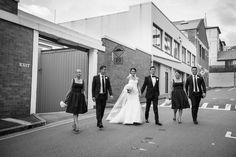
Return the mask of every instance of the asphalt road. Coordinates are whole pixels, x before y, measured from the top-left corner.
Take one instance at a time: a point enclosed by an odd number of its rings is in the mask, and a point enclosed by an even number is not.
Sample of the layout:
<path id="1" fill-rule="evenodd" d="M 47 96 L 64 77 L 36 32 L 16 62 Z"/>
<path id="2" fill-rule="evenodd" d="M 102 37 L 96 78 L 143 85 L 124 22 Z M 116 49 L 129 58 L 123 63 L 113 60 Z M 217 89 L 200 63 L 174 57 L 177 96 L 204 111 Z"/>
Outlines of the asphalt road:
<path id="1" fill-rule="evenodd" d="M 104 120 L 104 129 L 101 130 L 96 127 L 96 121 L 93 114 L 84 115 L 80 121 L 81 132 L 77 134 L 72 133 L 71 123 L 63 123 L 48 127 L 43 127 L 39 129 L 32 130 L 28 133 L 26 132 L 22 135 L 6 139 L 0 139 L 0 157 L 66 157 L 128 157 L 184 157 L 236 157 L 236 122 L 235 102 L 230 94 L 235 97 L 236 93 L 236 89 L 229 91 L 227 89 L 215 89 L 208 92 L 207 97 L 201 103 L 208 103 L 207 107 L 199 109 L 199 125 L 194 125 L 191 118 L 190 109 L 184 110 L 183 117 L 183 123 L 179 124 L 172 121 L 173 111 L 168 107 L 159 107 L 160 120 L 164 125 L 160 127 L 154 124 L 153 115 L 152 110 L 150 119 L 151 123 L 136 126 L 132 125 L 110 124 Z M 231 103 L 230 110 L 219 110 L 214 106 L 218 105 L 220 109 L 224 109 L 229 102 Z"/>

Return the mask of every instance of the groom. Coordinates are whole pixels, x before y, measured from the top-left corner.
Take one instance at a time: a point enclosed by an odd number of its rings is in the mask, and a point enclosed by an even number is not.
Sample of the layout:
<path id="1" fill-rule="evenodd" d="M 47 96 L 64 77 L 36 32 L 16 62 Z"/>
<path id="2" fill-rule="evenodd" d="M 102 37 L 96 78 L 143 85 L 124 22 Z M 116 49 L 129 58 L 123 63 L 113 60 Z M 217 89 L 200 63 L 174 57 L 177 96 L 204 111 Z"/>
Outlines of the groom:
<path id="1" fill-rule="evenodd" d="M 155 75 L 156 70 L 155 66 L 151 66 L 150 69 L 150 75 L 145 77 L 145 80 L 143 85 L 141 89 L 141 92 L 142 94 L 147 86 L 146 97 L 146 108 L 145 115 L 146 123 L 149 123 L 148 119 L 149 117 L 149 112 L 151 104 L 152 101 L 153 103 L 153 109 L 155 116 L 155 124 L 160 126 L 162 125 L 159 121 L 158 109 L 158 105 L 159 87 L 159 78 L 156 76 Z"/>
<path id="2" fill-rule="evenodd" d="M 112 91 L 110 83 L 109 77 L 105 75 L 106 73 L 106 65 L 105 67 L 104 65 L 100 67 L 100 72 L 98 75 L 94 76 L 92 83 L 92 97 L 94 102 L 95 100 L 96 104 L 96 113 L 97 123 L 97 127 L 102 128 L 103 128 L 102 119 L 103 117 L 106 104 L 108 93 L 109 92 L 111 98 L 113 98 L 112 93 Z"/>
<path id="3" fill-rule="evenodd" d="M 201 99 L 205 97 L 206 95 L 206 86 L 203 77 L 202 77 L 199 75 L 197 75 L 197 67 L 192 67 L 192 69 L 191 70 L 193 75 L 191 75 L 187 78 L 185 86 L 186 92 L 189 97 L 191 101 L 192 107 L 192 113 L 193 123 L 197 125 L 198 124 L 197 117 L 199 106 Z"/>

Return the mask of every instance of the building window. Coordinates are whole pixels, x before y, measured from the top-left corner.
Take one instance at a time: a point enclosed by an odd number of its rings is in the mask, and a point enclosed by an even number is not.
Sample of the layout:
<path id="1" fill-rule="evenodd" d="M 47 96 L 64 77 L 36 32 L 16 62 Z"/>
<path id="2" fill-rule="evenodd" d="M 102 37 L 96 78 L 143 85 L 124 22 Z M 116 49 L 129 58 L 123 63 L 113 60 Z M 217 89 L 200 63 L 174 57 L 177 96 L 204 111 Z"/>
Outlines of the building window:
<path id="1" fill-rule="evenodd" d="M 166 33 L 165 32 L 165 36 L 164 40 L 165 38 L 164 43 L 164 49 L 167 53 L 172 55 L 172 38 Z"/>
<path id="2" fill-rule="evenodd" d="M 182 47 L 182 62 L 185 63 L 186 63 L 186 48 Z"/>
<path id="3" fill-rule="evenodd" d="M 165 93 L 168 93 L 168 72 L 165 72 Z"/>
<path id="4" fill-rule="evenodd" d="M 192 66 L 195 66 L 195 58 L 196 58 L 193 54 L 192 56 Z"/>
<path id="5" fill-rule="evenodd" d="M 190 65 L 191 65 L 191 54 L 188 50 L 187 52 L 187 64 Z"/>
<path id="6" fill-rule="evenodd" d="M 162 31 L 159 27 L 154 24 L 153 25 L 153 44 L 154 46 L 159 48 L 162 49 Z"/>
<path id="7" fill-rule="evenodd" d="M 178 44 L 175 40 L 174 43 L 174 57 L 177 59 L 179 59 L 179 48 L 180 50 L 179 42 Z"/>
<path id="8" fill-rule="evenodd" d="M 202 52 L 202 47 L 199 43 L 199 51 L 200 59 L 202 55 L 201 56 Z"/>
<path id="9" fill-rule="evenodd" d="M 205 50 L 202 46 L 202 57 L 205 61 Z"/>

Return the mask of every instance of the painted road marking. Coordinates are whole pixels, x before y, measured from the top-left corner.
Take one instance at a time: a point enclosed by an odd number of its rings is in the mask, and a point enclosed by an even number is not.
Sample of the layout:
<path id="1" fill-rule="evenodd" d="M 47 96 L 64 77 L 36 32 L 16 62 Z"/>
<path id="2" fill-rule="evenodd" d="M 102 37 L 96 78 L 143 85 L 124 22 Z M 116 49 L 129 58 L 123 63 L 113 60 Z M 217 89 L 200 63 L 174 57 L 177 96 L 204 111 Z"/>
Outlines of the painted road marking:
<path id="1" fill-rule="evenodd" d="M 231 88 L 229 89 L 228 90 L 228 91 L 232 91 L 232 90 L 236 89 L 236 88 Z"/>
<path id="2" fill-rule="evenodd" d="M 231 107 L 231 104 L 226 104 L 225 109 L 225 110 L 230 111 Z"/>
<path id="3" fill-rule="evenodd" d="M 201 107 L 202 108 L 204 109 L 207 108 L 208 103 L 203 103 Z"/>
<path id="4" fill-rule="evenodd" d="M 166 104 L 165 102 L 160 105 L 162 107 L 171 107 L 171 102 L 170 104 Z"/>
<path id="5" fill-rule="evenodd" d="M 200 108 L 203 109 L 209 109 L 216 110 L 227 111 L 231 111 L 231 106 L 233 105 L 229 104 L 227 104 L 226 103 L 225 108 L 219 108 L 220 106 L 219 105 L 215 105 L 211 107 L 208 107 L 208 104 L 210 103 L 206 103 L 206 102 L 202 104 Z M 171 105 L 167 105 L 166 103 L 163 103 L 159 106 L 162 107 L 171 107 Z M 236 109 L 236 104 L 235 106 L 235 111 Z M 233 112 L 233 107 L 232 110 Z"/>
<path id="6" fill-rule="evenodd" d="M 236 99 L 231 98 L 230 101 L 234 101 Z"/>
<path id="7" fill-rule="evenodd" d="M 214 100 L 217 98 L 212 98 Z"/>
<path id="8" fill-rule="evenodd" d="M 58 126 L 73 122 L 73 119 L 65 119 L 67 120 L 63 120 L 56 122 L 55 122 L 48 124 L 47 125 L 32 129 L 20 132 L 15 133 L 8 135 L 7 135 L 0 137 L 0 141 L 3 140 L 9 139 L 20 136 L 28 134 L 39 131 L 47 129 Z M 93 114 L 84 116 L 84 117 L 79 118 L 79 122 L 81 120 L 92 118 L 96 116 L 94 112 Z M 105 114 L 106 114 L 110 112 L 111 111 L 105 111 L 104 115 Z"/>
<path id="9" fill-rule="evenodd" d="M 232 136 L 232 132 L 228 131 L 227 131 L 225 135 L 225 137 L 229 138 L 236 139 L 236 137 Z"/>
<path id="10" fill-rule="evenodd" d="M 217 90 L 213 90 L 216 92 L 222 91 L 219 89 L 215 89 Z"/>

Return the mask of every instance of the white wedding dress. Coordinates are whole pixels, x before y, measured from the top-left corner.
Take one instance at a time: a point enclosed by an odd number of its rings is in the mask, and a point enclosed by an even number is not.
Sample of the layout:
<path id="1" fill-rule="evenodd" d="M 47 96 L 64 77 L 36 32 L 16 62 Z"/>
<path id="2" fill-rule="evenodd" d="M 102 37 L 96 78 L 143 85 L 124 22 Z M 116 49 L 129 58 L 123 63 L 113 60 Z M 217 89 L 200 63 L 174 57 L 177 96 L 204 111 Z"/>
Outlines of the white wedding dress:
<path id="1" fill-rule="evenodd" d="M 126 84 L 122 92 L 114 106 L 108 116 L 106 120 L 109 120 L 111 124 L 112 123 L 121 123 L 126 124 L 143 123 L 144 121 L 144 116 L 141 104 L 140 104 L 138 88 L 138 79 L 130 79 L 127 85 Z M 128 94 L 127 89 L 130 89 L 131 87 L 131 92 L 129 93 Z"/>

